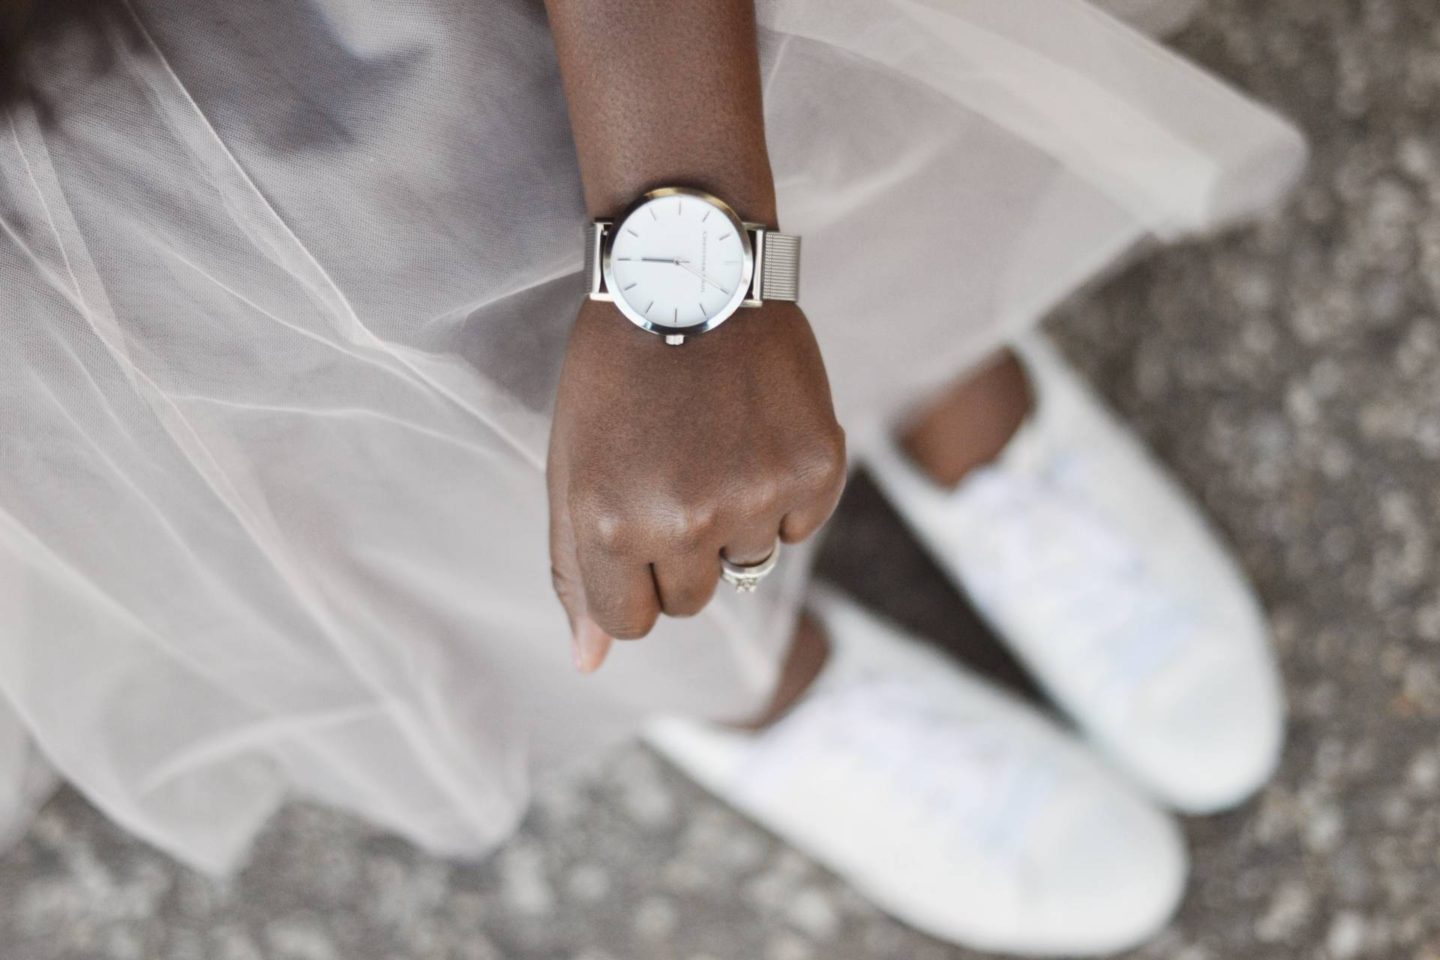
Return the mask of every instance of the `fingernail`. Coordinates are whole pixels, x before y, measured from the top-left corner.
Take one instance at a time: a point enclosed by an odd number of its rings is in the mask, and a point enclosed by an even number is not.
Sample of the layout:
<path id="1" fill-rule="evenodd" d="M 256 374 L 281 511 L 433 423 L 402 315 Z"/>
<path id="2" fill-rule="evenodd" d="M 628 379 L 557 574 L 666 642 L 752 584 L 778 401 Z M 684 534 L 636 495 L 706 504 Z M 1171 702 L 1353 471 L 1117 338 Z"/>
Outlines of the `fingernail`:
<path id="1" fill-rule="evenodd" d="M 581 617 L 575 644 L 575 666 L 583 674 L 591 674 L 602 665 L 610 643 L 610 638 L 594 621 L 587 617 Z"/>

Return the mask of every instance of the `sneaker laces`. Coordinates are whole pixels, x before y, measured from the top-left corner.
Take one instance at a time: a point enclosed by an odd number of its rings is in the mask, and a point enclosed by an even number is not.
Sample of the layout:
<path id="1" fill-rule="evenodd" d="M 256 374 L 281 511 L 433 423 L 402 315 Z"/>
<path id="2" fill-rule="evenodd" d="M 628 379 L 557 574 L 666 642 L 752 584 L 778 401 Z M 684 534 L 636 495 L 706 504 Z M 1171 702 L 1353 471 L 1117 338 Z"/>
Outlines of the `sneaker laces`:
<path id="1" fill-rule="evenodd" d="M 956 496 L 971 520 L 967 555 L 961 558 L 968 590 L 980 610 L 988 616 L 1015 609 L 1056 628 L 1028 632 L 1048 639 L 1045 661 L 1065 660 L 1059 671 L 1069 685 L 1093 702 L 1121 710 L 1142 687 L 1198 637 L 1196 618 L 1156 584 L 1139 551 L 1107 522 L 1085 497 L 1089 464 L 1071 452 L 1059 452 L 1034 474 L 985 465 L 972 473 Z"/>
<path id="2" fill-rule="evenodd" d="M 879 818 L 904 817 L 926 828 L 912 832 L 919 844 L 944 844 L 989 867 L 1019 856 L 1031 823 L 1061 779 L 1053 764 L 1039 762 L 1006 722 L 956 713 L 953 689 L 930 685 L 916 678 L 871 673 L 857 675 L 826 689 L 816 691 L 775 727 L 760 736 L 740 780 L 745 790 L 763 793 L 792 778 L 800 756 L 808 776 L 827 778 L 848 804 L 859 804 Z"/>

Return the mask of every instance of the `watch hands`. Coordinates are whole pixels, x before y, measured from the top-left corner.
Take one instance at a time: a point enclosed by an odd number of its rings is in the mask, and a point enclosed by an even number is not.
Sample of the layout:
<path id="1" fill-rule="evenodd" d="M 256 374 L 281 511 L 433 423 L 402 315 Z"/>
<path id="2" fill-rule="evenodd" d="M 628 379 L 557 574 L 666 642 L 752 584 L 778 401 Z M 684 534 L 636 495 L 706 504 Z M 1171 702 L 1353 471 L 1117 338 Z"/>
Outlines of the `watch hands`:
<path id="1" fill-rule="evenodd" d="M 710 284 L 725 293 L 725 288 L 709 276 L 689 265 L 690 261 L 677 259 L 672 262 L 683 267 L 706 283 Z"/>
<path id="2" fill-rule="evenodd" d="M 638 258 L 623 258 L 638 262 L 663 263 L 680 266 L 704 281 L 725 293 L 725 288 L 711 277 L 690 265 L 691 261 L 687 259 L 675 257 L 666 258 L 658 257 L 640 257 Z"/>

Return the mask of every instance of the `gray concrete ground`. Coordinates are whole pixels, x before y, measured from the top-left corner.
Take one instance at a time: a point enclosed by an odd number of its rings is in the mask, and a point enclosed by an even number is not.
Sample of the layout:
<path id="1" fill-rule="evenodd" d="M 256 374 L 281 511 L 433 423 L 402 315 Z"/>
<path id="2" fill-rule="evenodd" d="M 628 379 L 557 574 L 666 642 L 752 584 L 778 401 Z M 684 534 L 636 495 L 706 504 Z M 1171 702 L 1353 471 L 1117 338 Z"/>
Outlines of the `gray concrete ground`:
<path id="1" fill-rule="evenodd" d="M 1257 228 L 1164 252 L 1077 300 L 1051 325 L 1068 350 L 1201 498 L 1236 545 L 1270 609 L 1293 709 L 1291 742 L 1278 780 L 1241 812 L 1187 824 L 1195 862 L 1192 891 L 1170 931 L 1136 956 L 1174 960 L 1385 957 L 1440 960 L 1440 518 L 1440 11 L 1432 0 L 1217 0 L 1178 43 L 1189 54 L 1299 119 L 1313 139 L 1316 160 L 1294 203 Z M 278 818 L 247 872 L 228 885 L 202 880 L 122 835 L 73 793 L 56 798 L 18 849 L 0 861 L 0 957 L 10 960 L 117 958 L 327 960 L 776 960 L 967 957 L 888 921 L 830 876 L 709 798 L 637 747 L 587 781 L 545 793 L 521 836 L 488 865 L 442 863 L 332 813 L 299 807 Z M 1000 662 L 965 610 L 862 479 L 853 488 L 832 534 L 824 569 L 903 622 L 988 662 Z M 845 559 L 859 549 L 891 558 L 886 581 L 865 587 Z"/>

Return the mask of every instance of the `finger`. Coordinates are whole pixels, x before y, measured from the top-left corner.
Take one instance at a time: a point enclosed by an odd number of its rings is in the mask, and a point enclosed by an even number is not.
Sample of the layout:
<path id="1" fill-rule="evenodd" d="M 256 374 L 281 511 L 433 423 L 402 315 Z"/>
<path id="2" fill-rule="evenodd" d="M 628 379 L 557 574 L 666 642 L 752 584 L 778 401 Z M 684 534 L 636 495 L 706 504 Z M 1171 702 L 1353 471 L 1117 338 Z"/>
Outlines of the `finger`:
<path id="1" fill-rule="evenodd" d="M 573 534 L 568 519 L 568 511 L 552 511 L 550 534 L 551 569 L 552 585 L 569 621 L 572 635 L 578 637 L 580 625 L 586 610 L 584 591 L 574 546 Z"/>
<path id="2" fill-rule="evenodd" d="M 583 616 L 576 634 L 573 650 L 575 666 L 581 673 L 588 674 L 595 672 L 604 662 L 614 641 L 589 616 Z"/>
<path id="3" fill-rule="evenodd" d="M 825 509 L 810 508 L 793 511 L 786 515 L 780 526 L 780 539 L 787 544 L 796 544 L 808 539 L 823 526 L 835 508 L 831 505 Z"/>
<path id="4" fill-rule="evenodd" d="M 572 639 L 572 659 L 577 670 L 584 674 L 592 673 L 603 664 L 613 641 L 587 614 L 587 605 L 579 564 L 571 514 L 564 496 L 557 496 L 552 485 L 550 499 L 550 543 L 552 583 L 570 624 Z"/>
<path id="5" fill-rule="evenodd" d="M 831 488 L 812 498 L 804 505 L 793 509 L 785 515 L 780 525 L 780 538 L 784 543 L 791 544 L 798 543 L 807 539 L 820 529 L 834 512 L 844 488 L 844 474 Z"/>
<path id="6" fill-rule="evenodd" d="M 681 557 L 669 559 L 655 564 L 655 579 L 663 612 L 671 617 L 689 617 L 699 613 L 713 597 L 719 578 L 719 560 L 712 552 L 696 551 Z"/>
<path id="7" fill-rule="evenodd" d="M 572 641 L 572 659 L 576 669 L 583 673 L 592 673 L 602 665 L 607 656 L 613 641 L 587 614 L 579 579 L 578 572 L 567 572 L 576 570 L 573 559 L 567 560 L 558 558 L 552 561 L 552 579 L 558 596 L 570 622 Z"/>
<path id="8" fill-rule="evenodd" d="M 578 554 L 587 605 L 587 615 L 608 635 L 616 639 L 638 639 L 649 633 L 660 613 L 660 604 L 653 573 L 648 563 L 637 563 L 602 551 L 586 549 L 583 545 Z"/>
<path id="9" fill-rule="evenodd" d="M 798 489 L 803 496 L 786 514 L 779 526 L 782 542 L 793 544 L 807 539 L 820 529 L 833 513 L 838 504 L 847 482 L 847 464 L 843 431 L 833 436 L 833 443 L 811 458 L 805 468 L 797 471 L 799 478 Z"/>
<path id="10" fill-rule="evenodd" d="M 746 530 L 732 537 L 721 553 L 724 558 L 737 565 L 748 566 L 763 562 L 772 555 L 777 546 L 780 533 L 780 525 L 777 521 L 766 524 L 754 523 Z"/>

